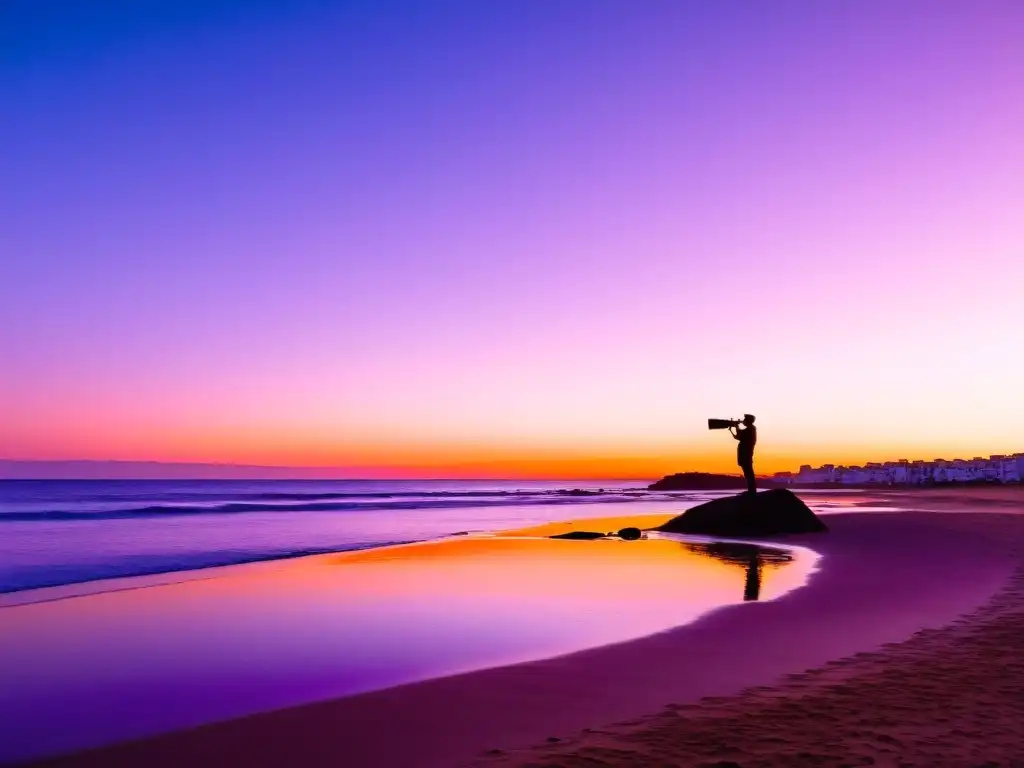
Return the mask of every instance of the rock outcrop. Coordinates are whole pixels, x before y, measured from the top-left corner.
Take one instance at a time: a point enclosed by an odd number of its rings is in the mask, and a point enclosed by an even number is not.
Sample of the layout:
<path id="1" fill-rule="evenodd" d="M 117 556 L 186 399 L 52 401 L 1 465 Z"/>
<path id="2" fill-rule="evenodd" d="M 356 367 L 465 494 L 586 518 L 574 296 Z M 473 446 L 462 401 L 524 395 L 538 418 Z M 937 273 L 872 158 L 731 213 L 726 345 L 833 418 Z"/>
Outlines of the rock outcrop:
<path id="1" fill-rule="evenodd" d="M 711 501 L 692 508 L 654 529 L 664 532 L 719 536 L 734 538 L 770 536 L 784 534 L 799 534 L 828 531 L 827 526 L 794 494 L 786 489 L 774 489 L 753 494 L 741 494 Z"/>
<path id="2" fill-rule="evenodd" d="M 628 527 L 619 530 L 618 532 L 610 532 L 603 534 L 598 532 L 584 531 L 573 531 L 561 534 L 549 536 L 549 538 L 556 539 L 573 539 L 586 540 L 618 537 L 628 541 L 642 538 L 644 533 L 638 528 L 632 527 Z"/>

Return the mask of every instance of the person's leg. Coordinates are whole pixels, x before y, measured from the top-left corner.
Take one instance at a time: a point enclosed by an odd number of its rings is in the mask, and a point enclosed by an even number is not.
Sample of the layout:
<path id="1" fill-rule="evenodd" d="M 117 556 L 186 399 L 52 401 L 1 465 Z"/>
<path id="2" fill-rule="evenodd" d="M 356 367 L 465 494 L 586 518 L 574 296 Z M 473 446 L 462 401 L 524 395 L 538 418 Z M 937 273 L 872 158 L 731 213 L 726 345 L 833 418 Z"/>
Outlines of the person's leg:
<path id="1" fill-rule="evenodd" d="M 748 492 L 752 494 L 756 493 L 756 477 L 753 469 L 752 462 L 745 462 L 742 466 L 744 477 L 746 481 Z"/>

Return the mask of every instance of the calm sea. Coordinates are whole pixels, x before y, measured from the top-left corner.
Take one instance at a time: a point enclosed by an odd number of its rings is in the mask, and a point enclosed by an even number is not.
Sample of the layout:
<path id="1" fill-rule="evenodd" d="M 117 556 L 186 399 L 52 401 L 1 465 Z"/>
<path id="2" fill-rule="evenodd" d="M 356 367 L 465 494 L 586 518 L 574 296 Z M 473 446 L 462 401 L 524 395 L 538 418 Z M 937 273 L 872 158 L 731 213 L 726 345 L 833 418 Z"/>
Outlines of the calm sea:
<path id="1" fill-rule="evenodd" d="M 637 483 L 606 481 L 304 481 L 134 480 L 30 481 L 0 480 L 0 593 L 123 576 L 132 576 L 426 540 L 464 531 L 491 531 L 561 519 L 619 514 L 613 505 L 631 505 L 630 512 L 681 510 L 719 493 L 651 493 Z"/>

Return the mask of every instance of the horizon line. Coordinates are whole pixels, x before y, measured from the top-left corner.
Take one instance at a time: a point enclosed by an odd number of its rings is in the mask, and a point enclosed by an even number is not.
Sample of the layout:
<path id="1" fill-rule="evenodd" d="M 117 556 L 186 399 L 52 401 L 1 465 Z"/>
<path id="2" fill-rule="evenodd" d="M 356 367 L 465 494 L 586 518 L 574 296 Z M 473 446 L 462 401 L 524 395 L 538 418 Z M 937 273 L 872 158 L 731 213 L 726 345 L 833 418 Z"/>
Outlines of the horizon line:
<path id="1" fill-rule="evenodd" d="M 0 458 L 0 468 L 12 469 L 20 465 L 57 468 L 61 465 L 87 465 L 95 467 L 109 466 L 144 469 L 148 467 L 162 467 L 170 469 L 202 468 L 214 471 L 221 470 L 237 470 L 274 473 L 304 473 L 311 476 L 301 477 L 213 477 L 191 476 L 155 477 L 106 477 L 102 476 L 76 477 L 0 476 L 0 481 L 41 480 L 267 480 L 275 481 L 302 480 L 320 480 L 380 482 L 411 481 L 423 482 L 474 481 L 484 482 L 493 481 L 509 482 L 514 481 L 570 481 L 589 482 L 612 481 L 650 481 L 658 478 L 654 475 L 630 475 L 593 477 L 540 475 L 534 476 L 470 476 L 442 475 L 423 477 L 397 475 L 385 477 L 347 475 L 342 477 L 332 473 L 344 473 L 355 469 L 366 470 L 366 467 L 291 465 L 247 464 L 220 462 L 101 459 L 16 459 Z M 319 472 L 325 473 L 320 476 L 312 476 Z M 381 466 L 378 471 L 388 469 Z"/>

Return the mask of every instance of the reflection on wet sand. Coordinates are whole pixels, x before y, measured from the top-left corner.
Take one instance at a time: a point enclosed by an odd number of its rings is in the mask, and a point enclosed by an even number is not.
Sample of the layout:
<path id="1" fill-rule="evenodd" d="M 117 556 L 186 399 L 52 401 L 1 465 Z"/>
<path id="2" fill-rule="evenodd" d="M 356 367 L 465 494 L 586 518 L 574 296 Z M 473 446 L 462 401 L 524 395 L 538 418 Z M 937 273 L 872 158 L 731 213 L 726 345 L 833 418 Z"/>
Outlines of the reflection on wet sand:
<path id="1" fill-rule="evenodd" d="M 526 537 L 466 537 L 426 543 L 341 553 L 211 571 L 206 577 L 0 608 L 0 655 L 12 684 L 0 686 L 0 720 L 7 730 L 0 742 L 0 763 L 82 748 L 250 714 L 486 668 L 551 657 L 634 639 L 691 622 L 708 612 L 740 601 L 732 561 L 707 555 L 730 549 L 682 547 L 673 539 L 573 541 Z M 795 566 L 758 587 L 763 600 L 776 597 L 804 583 L 814 560 L 797 552 Z M 103 701 L 103 706 L 82 707 L 82 700 Z"/>
<path id="2" fill-rule="evenodd" d="M 683 547 L 692 552 L 703 555 L 744 568 L 746 572 L 743 597 L 744 601 L 757 601 L 760 596 L 763 565 L 780 568 L 795 561 L 790 551 L 751 544 L 730 542 L 684 542 Z"/>

